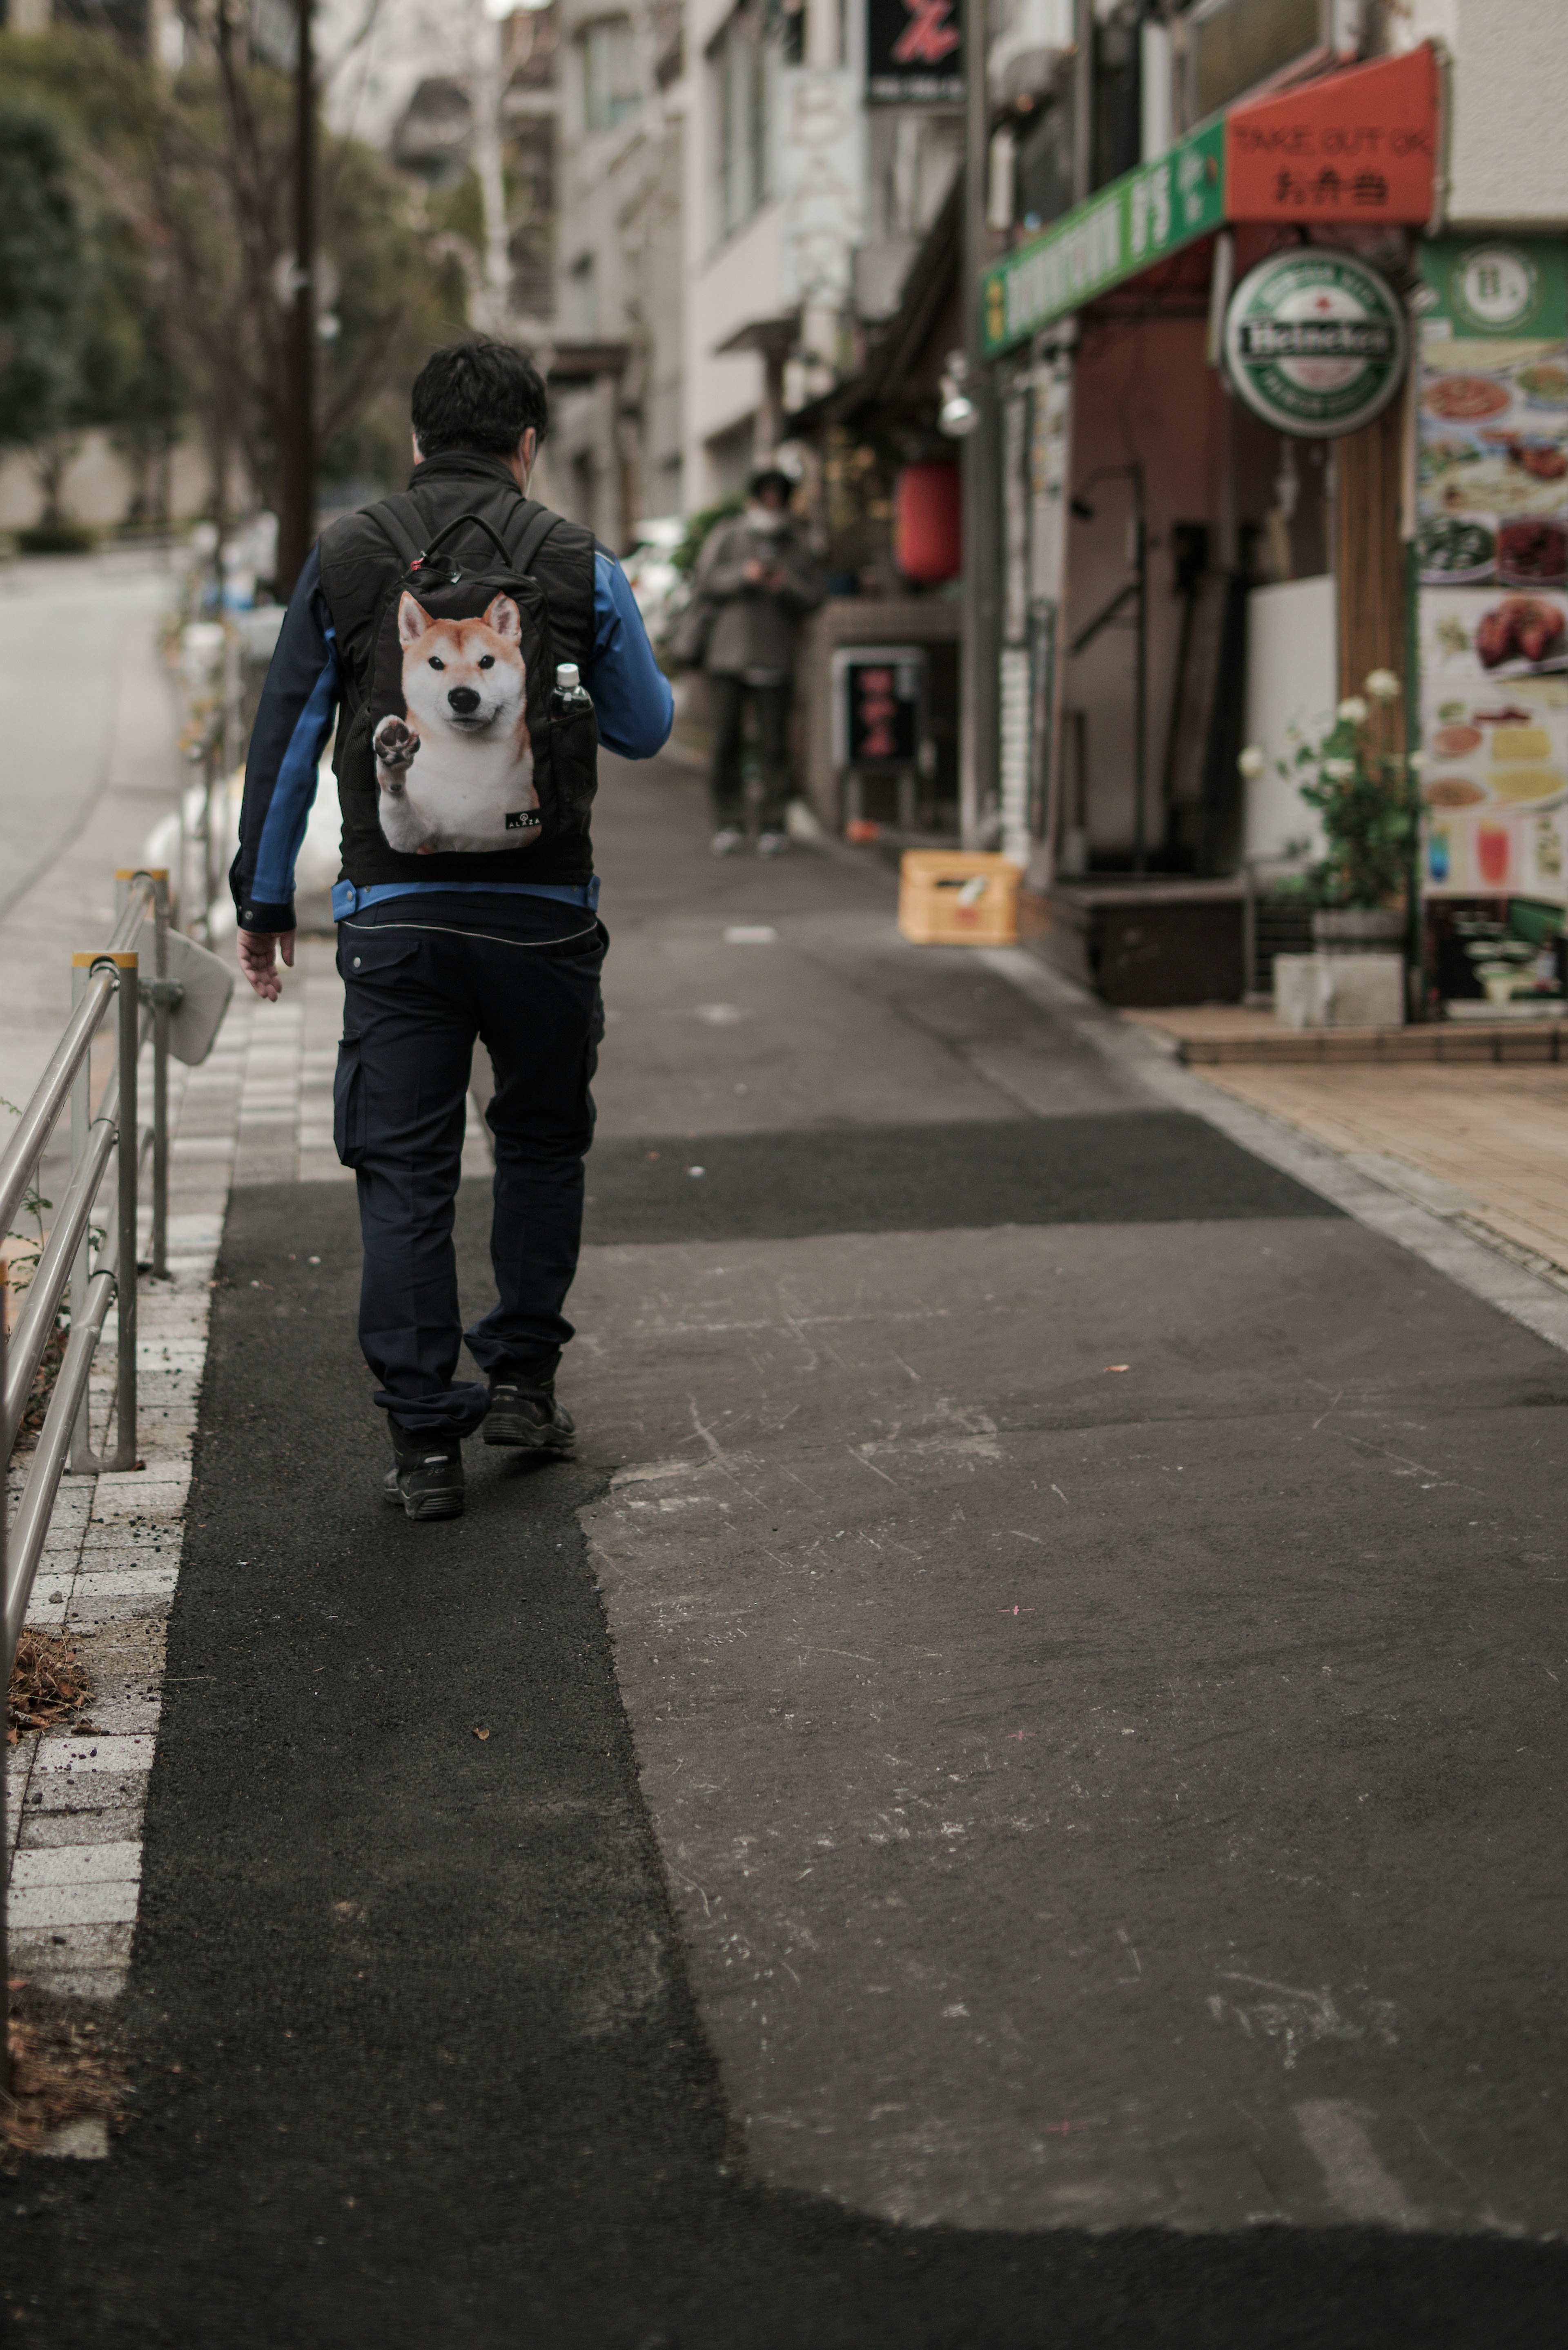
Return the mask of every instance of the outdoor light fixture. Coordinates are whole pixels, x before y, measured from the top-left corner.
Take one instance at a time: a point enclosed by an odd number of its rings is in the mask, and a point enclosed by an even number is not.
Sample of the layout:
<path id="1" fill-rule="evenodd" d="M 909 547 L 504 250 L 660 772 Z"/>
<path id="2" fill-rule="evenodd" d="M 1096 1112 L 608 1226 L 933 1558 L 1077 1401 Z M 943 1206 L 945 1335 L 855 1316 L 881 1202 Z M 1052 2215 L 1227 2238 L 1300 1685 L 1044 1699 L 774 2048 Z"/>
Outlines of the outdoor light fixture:
<path id="1" fill-rule="evenodd" d="M 981 421 L 980 410 L 964 389 L 969 374 L 969 362 L 966 355 L 960 350 L 949 354 L 940 383 L 941 404 L 938 420 L 939 429 L 945 437 L 962 440 L 972 432 Z"/>

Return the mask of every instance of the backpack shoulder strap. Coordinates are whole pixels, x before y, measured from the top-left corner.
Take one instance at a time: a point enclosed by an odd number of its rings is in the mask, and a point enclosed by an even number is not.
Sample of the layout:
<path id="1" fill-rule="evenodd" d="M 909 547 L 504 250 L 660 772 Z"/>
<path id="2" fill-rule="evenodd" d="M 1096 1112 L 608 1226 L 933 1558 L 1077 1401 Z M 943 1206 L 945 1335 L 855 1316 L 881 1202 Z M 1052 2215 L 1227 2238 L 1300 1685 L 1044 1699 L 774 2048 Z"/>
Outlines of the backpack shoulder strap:
<path id="1" fill-rule="evenodd" d="M 556 527 L 562 517 L 534 501 L 520 498 L 506 517 L 505 534 L 510 558 L 519 572 L 527 576 L 542 545 Z"/>
<path id="2" fill-rule="evenodd" d="M 425 521 L 415 501 L 407 493 L 396 493 L 361 510 L 365 518 L 379 530 L 407 568 L 425 549 Z"/>

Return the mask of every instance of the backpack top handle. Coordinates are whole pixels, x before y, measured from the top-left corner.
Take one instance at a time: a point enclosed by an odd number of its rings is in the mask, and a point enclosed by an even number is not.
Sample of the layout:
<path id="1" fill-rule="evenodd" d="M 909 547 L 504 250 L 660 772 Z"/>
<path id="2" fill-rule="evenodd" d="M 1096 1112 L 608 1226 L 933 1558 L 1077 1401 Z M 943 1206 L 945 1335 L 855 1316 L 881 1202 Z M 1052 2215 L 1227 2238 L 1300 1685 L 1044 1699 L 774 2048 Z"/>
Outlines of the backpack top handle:
<path id="1" fill-rule="evenodd" d="M 469 513 L 457 517 L 443 526 L 431 540 L 423 551 L 421 560 L 428 561 L 445 539 L 469 524 L 483 531 L 492 543 L 504 564 L 509 568 L 513 567 L 513 557 L 504 540 L 491 524 L 479 515 Z"/>

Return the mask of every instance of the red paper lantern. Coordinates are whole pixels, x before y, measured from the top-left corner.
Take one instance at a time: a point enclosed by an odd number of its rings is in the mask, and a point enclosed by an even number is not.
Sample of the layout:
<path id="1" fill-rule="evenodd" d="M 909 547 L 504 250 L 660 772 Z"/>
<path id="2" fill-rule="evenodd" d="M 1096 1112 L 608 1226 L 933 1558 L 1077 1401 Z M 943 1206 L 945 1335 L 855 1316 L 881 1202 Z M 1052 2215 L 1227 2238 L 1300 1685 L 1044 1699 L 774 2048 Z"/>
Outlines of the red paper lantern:
<path id="1" fill-rule="evenodd" d="M 903 576 L 917 585 L 935 585 L 958 577 L 961 570 L 961 508 L 960 468 L 952 463 L 939 462 L 909 465 L 898 474 L 895 488 L 895 561 Z"/>

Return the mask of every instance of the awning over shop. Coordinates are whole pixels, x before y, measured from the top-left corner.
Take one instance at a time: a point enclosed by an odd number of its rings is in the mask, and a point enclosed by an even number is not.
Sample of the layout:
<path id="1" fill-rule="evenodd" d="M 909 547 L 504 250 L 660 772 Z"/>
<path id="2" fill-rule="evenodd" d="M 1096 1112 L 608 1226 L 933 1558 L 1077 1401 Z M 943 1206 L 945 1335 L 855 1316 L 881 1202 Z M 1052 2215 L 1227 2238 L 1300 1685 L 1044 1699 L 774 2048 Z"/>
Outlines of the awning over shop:
<path id="1" fill-rule="evenodd" d="M 1156 162 L 1125 175 L 1007 256 L 987 274 L 981 293 L 984 355 L 996 357 L 1108 290 L 1232 220 L 1425 224 L 1433 211 L 1439 77 L 1430 44 L 1403 55 L 1327 76 L 1279 96 L 1251 100 L 1188 134 Z"/>

